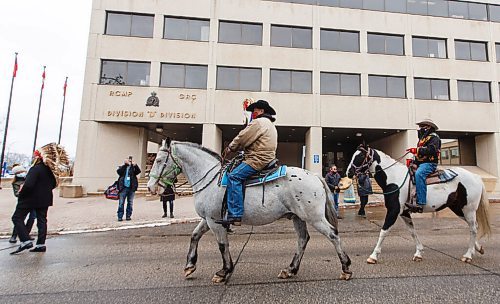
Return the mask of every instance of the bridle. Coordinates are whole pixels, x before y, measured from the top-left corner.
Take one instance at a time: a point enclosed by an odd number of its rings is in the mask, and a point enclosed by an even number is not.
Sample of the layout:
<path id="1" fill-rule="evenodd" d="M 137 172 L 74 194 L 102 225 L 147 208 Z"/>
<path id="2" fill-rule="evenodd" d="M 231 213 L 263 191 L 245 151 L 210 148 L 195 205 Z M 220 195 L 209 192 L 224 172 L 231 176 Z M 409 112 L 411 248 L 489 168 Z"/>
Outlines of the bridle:
<path id="1" fill-rule="evenodd" d="M 161 148 L 160 151 L 167 153 L 167 157 L 158 176 L 150 175 L 152 177 L 157 179 L 157 183 L 164 188 L 167 186 L 175 186 L 175 181 L 177 176 L 182 172 L 182 168 L 178 161 L 173 153 L 173 145 L 172 148 Z M 215 169 L 220 163 L 216 163 L 212 168 L 207 171 L 203 177 L 202 177 L 196 182 L 191 185 L 192 189 L 207 177 L 209 173 Z M 200 192 L 207 188 L 215 179 L 220 173 L 219 170 L 212 178 L 208 183 L 201 188 L 192 192 L 193 195 Z M 169 170 L 165 171 L 168 161 L 171 158 L 174 163 L 173 167 Z M 168 177 L 171 173 L 175 173 L 174 174 L 173 178 Z M 185 192 L 179 192 L 174 190 L 176 194 L 182 194 Z M 180 185 L 181 187 L 189 182 L 187 181 Z"/>
<path id="2" fill-rule="evenodd" d="M 359 150 L 365 152 L 365 156 L 361 165 L 357 166 L 353 163 L 351 163 L 351 165 L 354 169 L 355 171 L 355 175 L 358 176 L 359 174 L 367 172 L 375 160 L 374 161 L 374 157 L 375 151 L 369 147 L 368 150 L 364 148 L 359 148 Z"/>

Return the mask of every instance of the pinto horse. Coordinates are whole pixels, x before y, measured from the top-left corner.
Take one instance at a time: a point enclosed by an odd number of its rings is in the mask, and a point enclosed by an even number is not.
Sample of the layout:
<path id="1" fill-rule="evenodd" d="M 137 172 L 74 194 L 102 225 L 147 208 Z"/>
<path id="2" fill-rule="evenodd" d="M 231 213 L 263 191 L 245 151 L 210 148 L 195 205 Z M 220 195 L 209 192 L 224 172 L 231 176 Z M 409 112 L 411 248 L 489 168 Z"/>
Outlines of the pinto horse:
<path id="1" fill-rule="evenodd" d="M 286 176 L 266 184 L 264 203 L 262 197 L 262 187 L 248 187 L 245 194 L 242 224 L 249 225 L 264 225 L 269 224 L 281 218 L 287 218 L 292 219 L 298 236 L 298 248 L 289 267 L 280 271 L 279 277 L 285 279 L 297 274 L 307 244 L 310 238 L 307 227 L 307 223 L 312 226 L 332 242 L 342 265 L 341 279 L 348 280 L 352 274 L 349 268 L 351 261 L 342 248 L 338 232 L 336 215 L 332 208 L 331 193 L 325 181 L 308 171 L 298 168 L 288 167 Z M 186 277 L 192 274 L 196 270 L 198 242 L 207 231 L 212 230 L 216 237 L 223 262 L 223 268 L 214 274 L 212 280 L 215 284 L 225 281 L 234 269 L 229 249 L 229 244 L 226 228 L 214 222 L 222 217 L 221 211 L 225 188 L 218 185 L 217 181 L 221 171 L 221 157 L 216 153 L 196 144 L 185 142 L 165 141 L 159 151 L 150 174 L 148 185 L 149 191 L 154 194 L 162 192 L 167 185 L 171 185 L 178 174 L 182 171 L 193 188 L 195 208 L 202 220 L 194 230 L 192 234 L 184 273 Z"/>
<path id="2" fill-rule="evenodd" d="M 370 264 L 376 264 L 381 252 L 382 244 L 390 229 L 397 219 L 398 215 L 402 218 L 410 232 L 416 244 L 416 251 L 413 257 L 414 261 L 422 261 L 423 246 L 417 235 L 412 221 L 411 214 L 404 203 L 410 201 L 409 188 L 411 182 L 408 176 L 409 172 L 407 167 L 378 150 L 361 147 L 353 156 L 347 170 L 349 179 L 361 172 L 371 171 L 374 175 L 375 180 L 384 192 L 384 198 L 387 211 L 384 224 L 380 232 L 378 241 L 372 253 L 366 261 Z M 479 238 L 491 235 L 491 229 L 489 219 L 489 203 L 481 177 L 462 168 L 457 167 L 452 170 L 459 174 L 451 181 L 439 184 L 428 185 L 427 203 L 422 212 L 433 212 L 449 208 L 458 216 L 468 223 L 470 231 L 470 237 L 468 249 L 461 260 L 470 263 L 476 251 L 484 255 L 484 248 L 477 242 L 479 229 Z"/>

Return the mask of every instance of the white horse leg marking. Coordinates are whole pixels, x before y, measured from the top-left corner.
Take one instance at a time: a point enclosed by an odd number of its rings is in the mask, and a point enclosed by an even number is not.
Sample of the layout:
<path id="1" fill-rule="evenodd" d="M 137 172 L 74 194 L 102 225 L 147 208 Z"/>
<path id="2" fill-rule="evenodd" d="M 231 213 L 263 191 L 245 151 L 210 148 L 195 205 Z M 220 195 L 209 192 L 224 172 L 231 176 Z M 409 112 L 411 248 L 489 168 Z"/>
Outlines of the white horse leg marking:
<path id="1" fill-rule="evenodd" d="M 464 255 L 461 260 L 468 263 L 471 262 L 473 254 L 475 253 L 475 249 L 477 237 L 477 233 L 476 212 L 474 211 L 466 211 L 464 214 L 465 219 L 469 226 L 470 232 L 470 237 L 468 249 L 466 253 Z"/>
<path id="2" fill-rule="evenodd" d="M 331 226 L 325 218 L 324 220 L 311 222 L 309 224 L 313 225 L 316 230 L 327 237 L 331 241 L 335 248 L 342 265 L 342 269 L 343 273 L 342 273 L 340 278 L 345 280 L 349 280 L 352 274 L 352 273 L 349 269 L 350 264 L 351 266 L 351 261 L 349 257 L 342 248 L 341 242 L 338 236 L 338 232 L 336 228 Z"/>
<path id="3" fill-rule="evenodd" d="M 381 229 L 377 243 L 372 253 L 367 260 L 367 263 L 370 264 L 376 264 L 378 260 L 378 257 L 381 252 L 382 243 L 389 232 L 389 228 L 388 230 L 385 230 Z"/>
<path id="4" fill-rule="evenodd" d="M 229 244 L 227 236 L 227 230 L 221 225 L 215 224 L 214 222 L 209 224 L 210 228 L 214 233 L 218 243 L 223 262 L 223 268 L 215 273 L 211 281 L 215 283 L 220 283 L 225 281 L 227 277 L 234 269 L 232 260 L 229 249 Z"/>
<path id="5" fill-rule="evenodd" d="M 297 251 L 294 256 L 291 263 L 287 269 L 283 269 L 278 276 L 280 278 L 285 279 L 289 278 L 294 275 L 296 275 L 300 267 L 301 260 L 305 251 L 308 242 L 310 238 L 307 228 L 307 224 L 299 218 L 297 216 L 293 216 L 292 220 L 293 220 L 295 230 L 297 234 L 298 238 Z"/>
<path id="6" fill-rule="evenodd" d="M 413 223 L 411 216 L 409 212 L 404 212 L 399 216 L 402 218 L 406 225 L 413 239 L 416 244 L 416 251 L 413 257 L 413 261 L 421 261 L 422 259 L 422 255 L 424 247 L 423 246 L 419 239 L 414 226 Z"/>
<path id="7" fill-rule="evenodd" d="M 197 250 L 199 242 L 201 238 L 206 232 L 210 230 L 205 219 L 203 219 L 192 232 L 190 247 L 188 251 L 186 265 L 184 271 L 184 275 L 187 277 L 193 273 L 196 269 L 197 257 Z"/>

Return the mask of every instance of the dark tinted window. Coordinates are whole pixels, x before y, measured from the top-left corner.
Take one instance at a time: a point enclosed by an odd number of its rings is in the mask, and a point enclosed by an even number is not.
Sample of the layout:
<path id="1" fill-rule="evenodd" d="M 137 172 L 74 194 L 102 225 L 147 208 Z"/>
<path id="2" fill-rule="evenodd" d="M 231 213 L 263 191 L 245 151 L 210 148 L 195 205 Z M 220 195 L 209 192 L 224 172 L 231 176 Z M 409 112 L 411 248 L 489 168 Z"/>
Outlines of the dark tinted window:
<path id="1" fill-rule="evenodd" d="M 412 14 L 427 15 L 427 0 L 408 0 L 407 12 Z"/>
<path id="2" fill-rule="evenodd" d="M 340 0 L 340 7 L 351 8 L 362 8 L 363 4 L 363 0 Z"/>
<path id="3" fill-rule="evenodd" d="M 500 6 L 490 5 L 489 4 L 490 19 L 491 21 L 500 22 Z"/>
<path id="4" fill-rule="evenodd" d="M 487 13 L 487 6 L 486 4 L 474 3 L 468 3 L 469 5 L 469 18 L 475 20 L 484 20 L 484 21 L 488 20 Z"/>
<path id="5" fill-rule="evenodd" d="M 365 9 L 372 10 L 383 11 L 384 9 L 384 0 L 364 0 L 363 4 L 363 8 Z"/>
<path id="6" fill-rule="evenodd" d="M 162 64 L 161 69 L 161 77 L 160 86 L 163 87 L 183 88 L 202 89 L 207 89 L 207 77 L 208 67 L 200 65 L 167 64 Z"/>
<path id="7" fill-rule="evenodd" d="M 217 67 L 217 89 L 224 90 L 231 90 L 254 91 L 261 91 L 261 69 L 255 68 L 226 67 L 225 67 Z"/>
<path id="8" fill-rule="evenodd" d="M 164 38 L 169 39 L 187 40 L 198 41 L 209 41 L 209 20 L 204 20 L 181 18 L 169 17 L 165 17 Z"/>
<path id="9" fill-rule="evenodd" d="M 368 53 L 385 54 L 400 55 L 404 55 L 404 47 L 403 36 L 388 35 L 380 34 L 374 34 L 368 33 Z"/>
<path id="10" fill-rule="evenodd" d="M 483 42 L 479 42 L 465 41 L 455 40 L 456 59 L 464 60 L 487 61 L 488 56 L 487 55 L 487 43 Z"/>
<path id="11" fill-rule="evenodd" d="M 461 101 L 491 102 L 490 86 L 490 83 L 486 82 L 464 81 L 458 80 L 458 99 Z"/>
<path id="12" fill-rule="evenodd" d="M 253 45 L 262 45 L 262 24 L 255 24 L 243 23 L 229 22 L 221 21 L 219 27 L 219 42 L 226 43 L 246 44 Z"/>
<path id="13" fill-rule="evenodd" d="M 429 0 L 428 3 L 427 10 L 428 8 L 428 15 L 435 16 L 448 17 L 449 12 L 448 11 L 448 1 L 446 0 Z"/>
<path id="14" fill-rule="evenodd" d="M 271 25 L 271 46 L 291 47 L 296 48 L 312 48 L 312 28 L 288 27 L 290 26 Z"/>
<path id="15" fill-rule="evenodd" d="M 446 40 L 442 39 L 431 38 L 419 37 L 413 37 L 412 42 L 413 56 L 419 57 L 440 58 L 447 58 Z"/>
<path id="16" fill-rule="evenodd" d="M 153 32 L 154 16 L 150 15 L 146 15 L 126 13 L 117 13 L 107 12 L 106 30 L 106 34 L 111 35 L 131 36 L 140 37 L 153 37 Z"/>
<path id="17" fill-rule="evenodd" d="M 281 70 L 277 70 L 271 69 L 270 86 L 270 91 L 275 92 L 282 92 L 305 93 L 312 93 L 312 72 L 308 71 L 299 71 Z"/>
<path id="18" fill-rule="evenodd" d="M 148 86 L 150 77 L 150 63 L 140 62 L 116 61 L 106 60 L 102 60 L 101 75 L 100 80 L 100 84 L 123 85 Z"/>
<path id="19" fill-rule="evenodd" d="M 360 96 L 360 74 L 345 74 L 333 73 L 321 72 L 320 76 L 321 78 L 321 94 L 346 95 L 356 96 Z"/>
<path id="20" fill-rule="evenodd" d="M 462 18 L 469 19 L 468 3 L 464 2 L 450 1 L 449 4 L 449 16 L 451 17 L 458 18 Z"/>
<path id="21" fill-rule="evenodd" d="M 351 52 L 359 52 L 359 32 L 339 31 L 333 30 L 321 29 L 320 38 L 321 49 L 324 50 L 344 51 Z"/>
<path id="22" fill-rule="evenodd" d="M 385 0 L 385 11 L 391 12 L 402 13 L 406 13 L 406 1 L 408 0 Z"/>
<path id="23" fill-rule="evenodd" d="M 427 79 L 415 78 L 415 98 L 418 99 L 449 100 L 449 84 L 448 80 L 432 79 Z"/>
<path id="24" fill-rule="evenodd" d="M 406 92 L 405 77 L 378 76 L 369 75 L 369 96 L 378 97 L 387 97 L 402 98 L 406 98 Z"/>

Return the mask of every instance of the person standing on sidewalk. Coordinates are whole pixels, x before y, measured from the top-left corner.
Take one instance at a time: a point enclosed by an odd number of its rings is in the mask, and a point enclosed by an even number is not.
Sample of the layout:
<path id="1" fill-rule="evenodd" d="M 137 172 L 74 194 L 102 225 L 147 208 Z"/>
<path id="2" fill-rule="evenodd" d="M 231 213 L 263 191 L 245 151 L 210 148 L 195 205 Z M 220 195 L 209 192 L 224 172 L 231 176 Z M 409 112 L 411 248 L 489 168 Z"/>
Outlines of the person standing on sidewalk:
<path id="1" fill-rule="evenodd" d="M 30 239 L 26 226 L 24 222 L 26 215 L 34 209 L 36 212 L 38 232 L 37 246 L 30 252 L 46 252 L 45 242 L 47 233 L 47 213 L 49 206 L 53 206 L 53 195 L 52 191 L 57 185 L 56 177 L 50 167 L 44 163 L 45 153 L 36 150 L 34 153 L 34 162 L 26 177 L 26 179 L 19 192 L 18 204 L 12 218 L 13 223 L 21 241 L 21 245 L 11 254 L 16 254 L 33 247 L 32 241 Z"/>
<path id="2" fill-rule="evenodd" d="M 138 181 L 137 177 L 141 172 L 141 171 L 137 164 L 134 163 L 131 155 L 124 162 L 124 164 L 117 169 L 117 173 L 119 176 L 118 184 L 119 196 L 119 204 L 117 212 L 118 221 L 123 221 L 125 199 L 127 199 L 126 218 L 127 221 L 131 220 L 132 213 L 133 209 L 133 201 L 135 193 L 138 187 Z"/>
<path id="3" fill-rule="evenodd" d="M 365 207 L 366 206 L 368 202 L 368 198 L 370 194 L 373 194 L 372 186 L 370 178 L 370 174 L 367 170 L 367 172 L 361 173 L 358 176 L 358 194 L 360 198 L 360 208 L 358 212 L 358 215 L 364 217 L 366 216 Z"/>
<path id="4" fill-rule="evenodd" d="M 337 216 L 340 220 L 342 218 L 339 214 L 338 208 L 339 204 L 338 202 L 340 190 L 339 184 L 341 177 L 339 173 L 337 172 L 337 168 L 334 164 L 333 166 L 331 166 L 330 170 L 325 177 L 326 182 L 329 188 L 333 195 L 334 205 L 335 210 L 337 214 Z"/>
<path id="5" fill-rule="evenodd" d="M 167 202 L 169 203 L 170 213 L 170 218 L 174 218 L 173 210 L 175 197 L 175 193 L 172 186 L 171 185 L 167 185 L 164 192 L 162 193 L 160 197 L 160 201 L 162 201 L 163 209 L 164 213 L 162 217 L 165 218 L 168 216 Z"/>
<path id="6" fill-rule="evenodd" d="M 25 169 L 21 165 L 17 163 L 13 165 L 12 172 L 14 176 L 12 183 L 13 192 L 15 197 L 18 198 L 20 189 L 24 183 L 26 179 L 26 175 L 27 173 Z M 29 235 L 36 218 L 36 213 L 33 209 L 29 214 L 28 220 L 26 222 L 26 228 Z M 8 242 L 13 244 L 17 243 L 17 237 L 18 235 L 15 228 L 14 226 L 11 237 Z M 34 240 L 34 239 L 30 237 L 30 240 Z"/>

